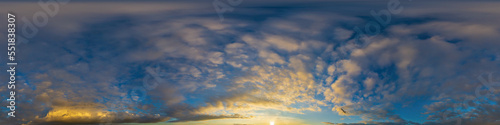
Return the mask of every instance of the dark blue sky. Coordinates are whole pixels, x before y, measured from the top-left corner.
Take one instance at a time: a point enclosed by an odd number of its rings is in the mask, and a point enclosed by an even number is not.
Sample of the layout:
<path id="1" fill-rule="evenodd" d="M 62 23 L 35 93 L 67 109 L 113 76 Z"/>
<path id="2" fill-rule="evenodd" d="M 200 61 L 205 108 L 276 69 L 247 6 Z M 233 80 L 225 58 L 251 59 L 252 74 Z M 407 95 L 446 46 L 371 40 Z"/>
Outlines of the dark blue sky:
<path id="1" fill-rule="evenodd" d="M 67 3 L 55 2 L 48 9 L 36 2 L 2 2 L 0 7 L 3 13 L 9 11 L 17 14 L 19 38 L 16 52 L 19 64 L 17 91 L 19 116 L 12 120 L 3 113 L 0 123 L 10 124 L 101 123 L 202 124 L 310 125 L 333 124 L 499 124 L 500 114 L 499 62 L 500 12 L 500 3 L 495 1 L 428 1 L 408 0 L 348 1 L 341 0 L 291 1 L 236 1 L 217 0 L 213 1 L 126 1 L 71 1 Z M 7 98 L 8 88 L 2 87 L 0 97 Z M 0 80 L 7 81 L 7 73 L 3 72 Z M 46 14 L 46 18 L 38 18 L 36 14 Z M 29 29 L 30 22 L 37 31 Z M 9 104 L 4 100 L 1 104 Z"/>

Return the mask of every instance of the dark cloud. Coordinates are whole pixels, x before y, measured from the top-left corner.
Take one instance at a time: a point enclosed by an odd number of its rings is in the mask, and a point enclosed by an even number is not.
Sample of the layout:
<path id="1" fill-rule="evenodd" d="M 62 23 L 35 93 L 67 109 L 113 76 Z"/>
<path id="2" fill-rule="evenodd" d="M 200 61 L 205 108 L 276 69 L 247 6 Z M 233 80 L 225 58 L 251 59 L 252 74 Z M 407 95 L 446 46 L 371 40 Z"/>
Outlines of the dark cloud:
<path id="1" fill-rule="evenodd" d="M 380 34 L 358 38 L 359 33 L 352 28 L 358 26 L 363 30 L 368 21 L 377 21 L 369 14 L 371 9 L 386 9 L 386 1 L 377 1 L 375 6 L 365 1 L 340 1 L 328 2 L 320 0 L 307 4 L 300 2 L 264 2 L 247 1 L 226 16 L 224 22 L 219 21 L 211 3 L 159 2 L 132 3 L 78 2 L 67 4 L 58 16 L 51 19 L 49 25 L 41 29 L 38 35 L 26 44 L 20 44 L 19 56 L 23 62 L 19 83 L 19 97 L 20 119 L 14 123 L 46 124 L 97 123 L 109 122 L 117 123 L 183 122 L 222 119 L 250 119 L 258 117 L 255 112 L 270 110 L 296 114 L 325 111 L 333 112 L 339 116 L 360 116 L 360 123 L 340 123 L 322 122 L 328 124 L 452 124 L 458 121 L 463 124 L 497 124 L 500 118 L 498 74 L 482 79 L 478 76 L 500 70 L 500 53 L 498 49 L 500 32 L 498 2 L 434 2 L 428 3 L 415 1 L 410 4 L 406 0 L 404 13 L 392 16 L 391 23 L 383 28 Z M 412 121 L 404 118 L 396 112 L 407 107 L 420 107 L 426 112 L 417 112 L 427 117 L 426 121 Z M 0 10 L 12 10 L 16 8 L 37 8 L 33 3 L 9 3 Z M 23 9 L 17 13 L 24 15 L 34 14 L 37 10 Z M 70 116 L 79 113 L 94 114 L 90 116 Z M 155 87 L 147 87 L 144 83 L 158 83 Z M 492 93 L 487 96 L 479 96 L 475 93 Z M 459 9 L 448 9 L 441 6 L 449 6 Z M 155 73 L 151 74 L 148 68 L 153 68 Z M 3 76 L 0 80 L 7 81 Z"/>

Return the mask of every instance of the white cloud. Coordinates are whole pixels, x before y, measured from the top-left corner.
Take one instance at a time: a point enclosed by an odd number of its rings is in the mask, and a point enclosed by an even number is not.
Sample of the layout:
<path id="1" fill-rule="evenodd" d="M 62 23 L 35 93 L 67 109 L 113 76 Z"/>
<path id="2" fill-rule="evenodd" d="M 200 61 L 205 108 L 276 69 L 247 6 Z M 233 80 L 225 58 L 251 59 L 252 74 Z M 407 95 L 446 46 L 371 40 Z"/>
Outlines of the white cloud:
<path id="1" fill-rule="evenodd" d="M 335 65 L 333 64 L 329 66 L 327 70 L 328 75 L 333 75 L 336 69 Z"/>
<path id="2" fill-rule="evenodd" d="M 299 49 L 299 47 L 298 43 L 294 39 L 286 37 L 287 36 L 270 35 L 265 35 L 265 38 L 266 42 L 270 43 L 270 44 L 279 49 L 285 50 L 289 52 L 295 51 Z"/>
<path id="3" fill-rule="evenodd" d="M 268 51 L 262 50 L 264 51 L 259 51 L 259 57 L 261 57 L 265 61 L 270 64 L 276 64 L 274 63 L 280 64 L 284 64 L 285 62 L 283 58 L 279 55 L 273 52 L 269 51 Z"/>
<path id="4" fill-rule="evenodd" d="M 209 54 L 209 58 L 208 60 L 213 63 L 216 64 L 223 64 L 224 62 L 223 53 L 221 52 L 213 52 Z"/>

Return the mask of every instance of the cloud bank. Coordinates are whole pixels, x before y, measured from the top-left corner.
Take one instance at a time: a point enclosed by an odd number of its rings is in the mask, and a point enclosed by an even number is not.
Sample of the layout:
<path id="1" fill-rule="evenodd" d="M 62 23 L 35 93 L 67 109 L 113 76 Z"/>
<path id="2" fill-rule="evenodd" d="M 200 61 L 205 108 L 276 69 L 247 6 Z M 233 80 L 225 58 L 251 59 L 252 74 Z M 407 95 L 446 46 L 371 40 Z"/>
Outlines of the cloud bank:
<path id="1" fill-rule="evenodd" d="M 19 115 L 20 119 L 1 119 L 0 123 L 31 124 L 107 123 L 153 123 L 158 122 L 177 123 L 226 119 L 256 119 L 275 112 L 305 116 L 312 112 L 329 112 L 338 120 L 310 121 L 306 124 L 456 124 L 498 124 L 500 117 L 498 76 L 500 51 L 498 50 L 500 33 L 498 2 L 491 1 L 473 2 L 402 2 L 404 9 L 401 14 L 393 15 L 388 25 L 380 27 L 382 33 L 362 36 L 354 27 L 366 30 L 364 26 L 375 20 L 365 8 L 384 9 L 386 2 L 369 5 L 365 3 L 336 1 L 332 2 L 317 1 L 307 5 L 257 2 L 252 2 L 236 7 L 235 11 L 226 13 L 224 21 L 220 22 L 211 4 L 192 4 L 180 2 L 145 2 L 137 6 L 133 3 L 89 2 L 74 2 L 61 6 L 61 12 L 28 43 L 20 45 L 19 57 L 23 64 L 19 77 Z M 35 5 L 29 3 L 10 3 L 6 10 L 18 7 Z M 38 10 L 28 10 L 18 13 L 30 16 Z M 341 119 L 359 116 L 359 120 L 345 122 Z M 438 5 L 449 5 L 458 9 L 443 9 Z M 353 4 L 352 8 L 345 8 L 345 4 Z M 129 7 L 133 9 L 113 9 L 119 7 Z M 7 93 L 5 87 L 0 92 Z"/>

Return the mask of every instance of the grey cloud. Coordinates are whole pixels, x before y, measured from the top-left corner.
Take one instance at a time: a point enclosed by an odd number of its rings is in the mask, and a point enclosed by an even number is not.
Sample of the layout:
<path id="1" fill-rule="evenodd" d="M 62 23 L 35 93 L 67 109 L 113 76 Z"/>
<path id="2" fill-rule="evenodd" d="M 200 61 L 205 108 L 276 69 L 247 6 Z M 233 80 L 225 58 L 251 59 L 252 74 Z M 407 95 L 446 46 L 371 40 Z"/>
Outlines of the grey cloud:
<path id="1" fill-rule="evenodd" d="M 344 107 L 355 115 L 360 115 L 367 124 L 389 124 L 412 123 L 403 119 L 393 112 L 393 102 L 411 103 L 413 98 L 420 97 L 434 98 L 439 102 L 426 106 L 431 120 L 443 120 L 439 111 L 448 110 L 453 105 L 452 101 L 442 100 L 447 97 L 453 100 L 468 98 L 473 94 L 475 85 L 464 80 L 476 79 L 477 74 L 487 71 L 499 71 L 498 60 L 491 60 L 492 55 L 498 58 L 498 26 L 493 24 L 483 25 L 479 17 L 477 22 L 468 17 L 466 23 L 458 20 L 425 21 L 419 24 L 395 24 L 388 27 L 387 33 L 372 37 L 370 43 L 358 43 L 350 38 L 353 32 L 347 28 L 328 29 L 331 27 L 338 27 L 342 24 L 354 25 L 362 22 L 362 18 L 345 16 L 326 12 L 311 12 L 291 13 L 280 18 L 272 18 L 262 22 L 246 21 L 232 17 L 225 20 L 229 23 L 222 23 L 206 17 L 188 17 L 214 13 L 193 11 L 178 13 L 179 17 L 162 16 L 164 12 L 168 14 L 192 7 L 188 5 L 167 9 L 161 5 L 145 4 L 131 10 L 113 9 L 117 6 L 129 6 L 103 3 L 91 9 L 83 9 L 87 3 L 76 3 L 68 6 L 77 8 L 63 13 L 60 18 L 85 13 L 85 18 L 99 17 L 91 14 L 103 11 L 109 14 L 128 14 L 134 22 L 124 30 L 105 34 L 113 37 L 90 43 L 78 40 L 81 36 L 77 35 L 63 43 L 40 40 L 34 41 L 25 47 L 34 49 L 22 52 L 20 56 L 35 54 L 32 59 L 26 59 L 26 69 L 37 71 L 23 79 L 32 79 L 26 87 L 35 87 L 31 93 L 26 92 L 26 101 L 33 97 L 36 104 L 18 105 L 35 112 L 40 118 L 54 107 L 66 106 L 71 102 L 100 100 L 103 95 L 110 98 L 129 98 L 128 89 L 141 85 L 141 78 L 121 79 L 136 76 L 130 72 L 144 72 L 141 67 L 149 65 L 149 62 L 158 62 L 163 68 L 168 83 L 162 83 L 156 88 L 147 92 L 148 97 L 163 104 L 167 107 L 156 112 L 168 114 L 159 118 L 149 117 L 132 118 L 115 122 L 156 122 L 177 118 L 176 122 L 231 118 L 252 118 L 243 114 L 234 113 L 225 115 L 198 113 L 202 110 L 209 111 L 230 107 L 226 103 L 247 102 L 256 106 L 267 106 L 295 113 L 321 110 L 319 106 L 328 106 L 322 102 L 332 102 L 333 108 Z M 500 116 L 498 106 L 483 103 L 476 105 L 477 110 L 468 111 L 478 119 L 470 120 L 463 120 L 463 124 L 495 124 Z M 244 87 L 253 88 L 241 94 L 228 90 L 221 93 L 234 96 L 204 99 L 204 105 L 190 105 L 182 103 L 192 93 L 212 92 L 216 87 L 239 90 Z M 221 70 L 227 63 L 243 74 L 238 80 L 242 83 L 226 83 L 217 80 L 231 77 Z M 422 15 L 411 13 L 433 13 L 428 11 L 415 10 L 408 8 L 409 15 L 418 18 Z M 134 19 L 138 13 L 159 17 L 143 20 Z M 275 75 L 283 81 L 299 80 L 301 84 L 292 82 L 282 83 L 266 77 Z M 139 105 L 124 101 L 119 103 L 118 109 Z M 476 12 L 493 13 L 498 12 L 489 6 L 484 10 L 473 8 Z M 294 109 L 287 106 L 297 103 L 304 103 L 311 106 Z M 80 18 L 65 21 L 83 20 L 80 24 L 100 22 L 104 20 L 91 21 Z M 151 110 L 159 107 L 149 106 L 138 107 L 143 110 Z M 387 123 L 371 121 L 370 120 L 388 119 L 392 121 Z M 416 36 L 429 32 L 429 38 L 417 38 Z M 325 96 L 325 100 L 320 100 L 314 97 L 318 93 Z M 83 32 L 79 26 L 72 26 L 76 32 Z M 266 108 L 258 107 L 246 107 L 250 110 L 258 110 Z M 256 31 L 248 34 L 241 29 L 251 29 Z M 324 72 L 329 75 L 321 76 L 313 71 Z M 448 113 L 459 117 L 462 112 Z M 128 40 L 138 40 L 140 44 L 134 44 Z M 35 118 L 36 116 L 27 114 L 24 118 Z M 238 36 L 232 40 L 223 36 Z M 498 101 L 493 98 L 479 101 Z M 461 14 L 446 10 L 451 15 Z M 427 124 L 436 124 L 445 123 L 438 121 Z M 328 38 L 323 38 L 323 34 L 329 34 Z M 109 29 L 104 31 L 114 31 L 120 29 Z M 241 8 L 245 13 L 249 8 Z M 241 10 L 232 14 L 241 14 Z M 321 78 L 317 82 L 313 77 Z M 454 44 L 453 39 L 460 39 Z M 258 83 L 275 83 L 263 85 Z M 345 124 L 343 123 L 325 123 L 329 124 Z M 321 62 L 316 65 L 310 62 Z M 368 45 L 361 49 L 362 44 Z M 463 76 L 469 78 L 457 78 Z"/>

